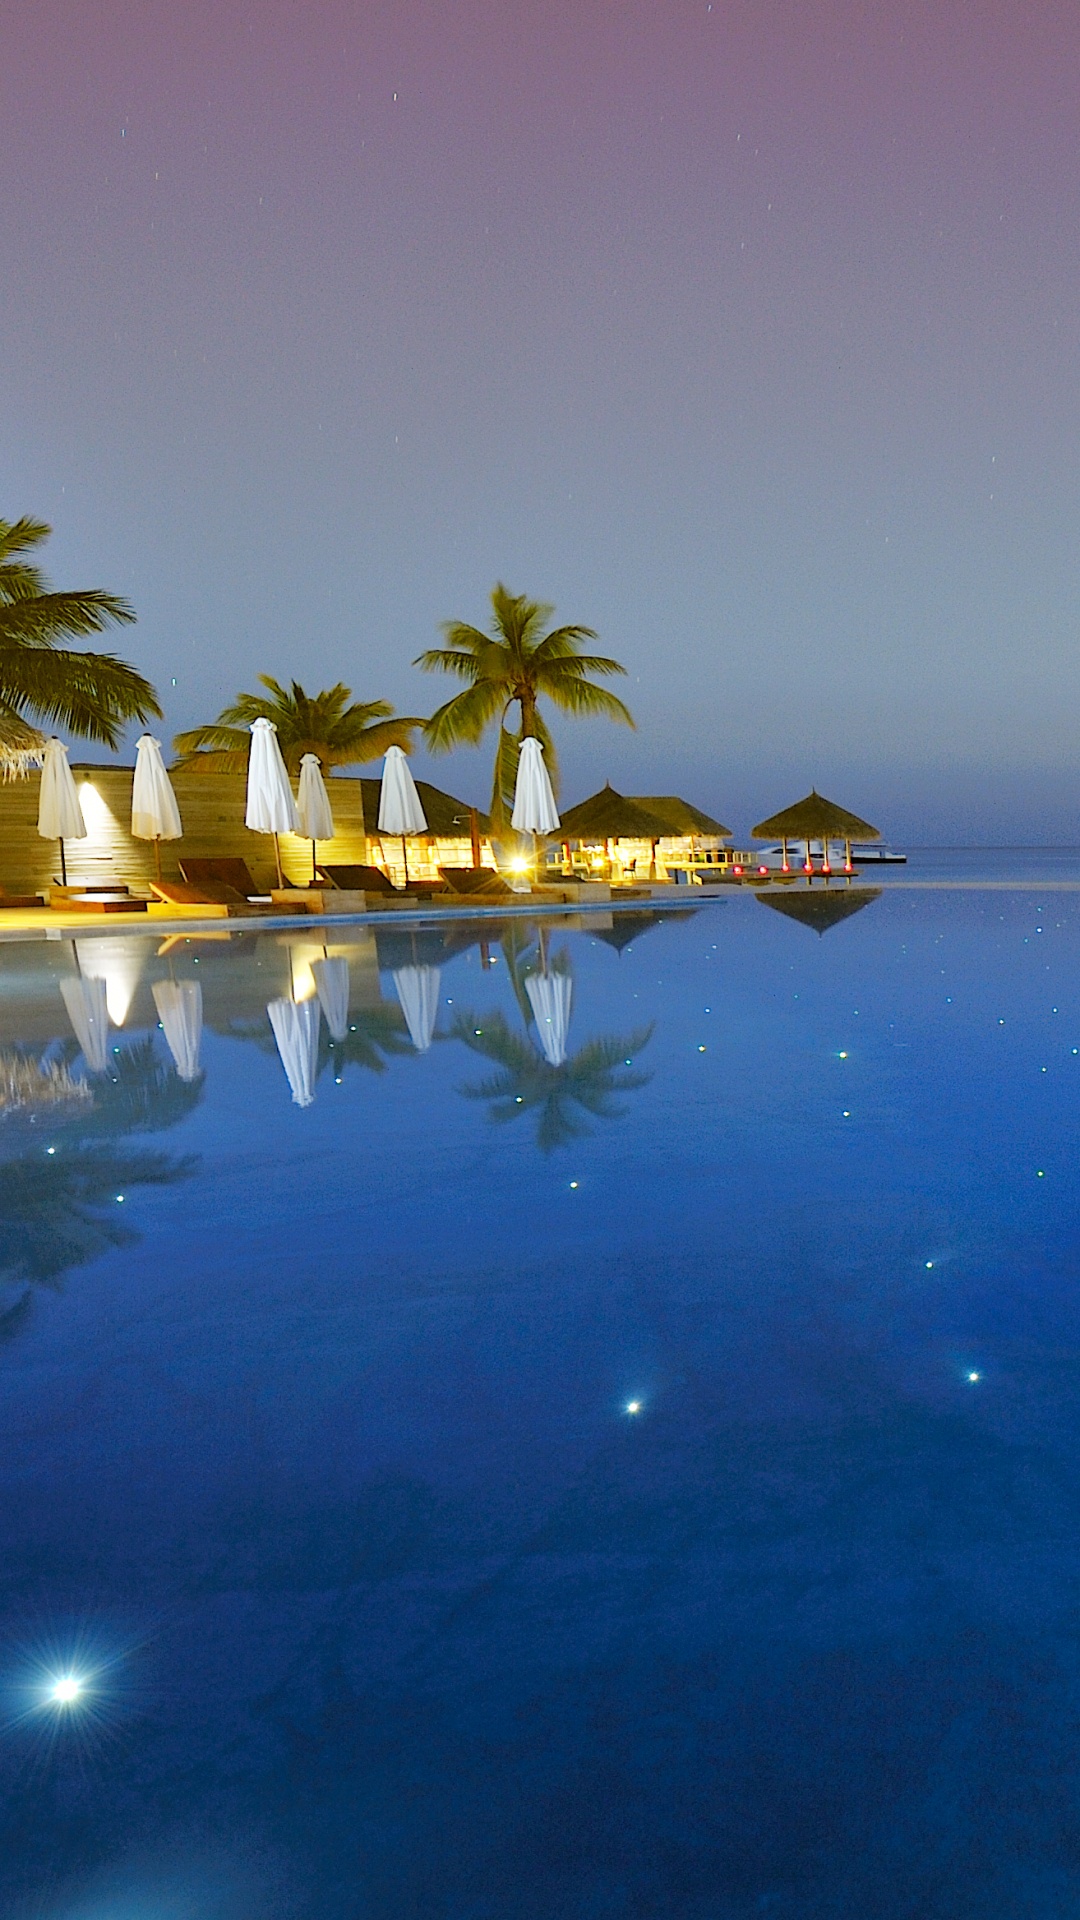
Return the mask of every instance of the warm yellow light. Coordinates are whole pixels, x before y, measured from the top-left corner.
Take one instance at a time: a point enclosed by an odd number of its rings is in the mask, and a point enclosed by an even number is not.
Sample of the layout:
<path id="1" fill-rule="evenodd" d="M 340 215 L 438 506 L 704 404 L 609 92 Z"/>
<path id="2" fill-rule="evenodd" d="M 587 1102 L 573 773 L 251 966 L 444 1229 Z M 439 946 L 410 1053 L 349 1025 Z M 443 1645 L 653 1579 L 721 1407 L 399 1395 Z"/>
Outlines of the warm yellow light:
<path id="1" fill-rule="evenodd" d="M 528 859 L 523 857 L 519 857 L 509 861 L 509 871 L 520 874 L 528 871 L 530 864 Z"/>

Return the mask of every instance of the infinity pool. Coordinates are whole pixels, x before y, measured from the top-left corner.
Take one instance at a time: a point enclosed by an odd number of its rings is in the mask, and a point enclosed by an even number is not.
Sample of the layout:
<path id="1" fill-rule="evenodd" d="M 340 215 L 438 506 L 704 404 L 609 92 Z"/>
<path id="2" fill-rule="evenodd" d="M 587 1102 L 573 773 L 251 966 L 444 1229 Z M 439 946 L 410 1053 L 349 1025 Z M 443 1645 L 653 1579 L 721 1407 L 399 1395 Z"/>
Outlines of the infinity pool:
<path id="1" fill-rule="evenodd" d="M 736 895 L 676 914 L 609 915 L 584 923 L 462 922 L 178 941 L 107 934 L 0 946 L 0 1383 L 3 1448 L 0 1912 L 28 1920 L 920 1920 L 1072 1920 L 1080 1906 L 1080 885 L 1078 862 L 1005 873 L 1023 887 L 864 887 L 858 912 Z"/>

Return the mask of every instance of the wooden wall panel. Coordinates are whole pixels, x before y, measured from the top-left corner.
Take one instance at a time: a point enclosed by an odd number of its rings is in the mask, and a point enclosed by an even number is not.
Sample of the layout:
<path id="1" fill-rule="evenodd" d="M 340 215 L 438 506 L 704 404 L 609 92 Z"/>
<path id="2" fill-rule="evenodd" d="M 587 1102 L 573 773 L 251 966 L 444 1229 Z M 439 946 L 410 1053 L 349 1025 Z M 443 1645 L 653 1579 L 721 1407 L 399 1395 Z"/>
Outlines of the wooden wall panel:
<path id="1" fill-rule="evenodd" d="M 86 840 L 67 843 L 68 878 L 73 884 L 114 880 L 146 887 L 156 874 L 153 844 L 134 839 L 130 832 L 132 768 L 74 765 L 73 769 L 89 833 Z M 242 855 L 260 887 L 276 884 L 272 838 L 248 831 L 244 824 L 246 781 L 244 774 L 193 774 L 180 771 L 172 777 L 185 830 L 183 840 L 162 843 L 162 871 L 167 877 L 179 877 L 178 859 L 185 853 L 197 856 Z M 36 829 L 40 775 L 34 771 L 26 779 L 0 784 L 0 886 L 13 892 L 34 891 L 59 879 L 59 853 L 55 842 L 42 841 Z M 366 862 L 367 848 L 360 784 L 356 778 L 338 777 L 327 782 L 337 831 L 332 842 L 318 843 L 319 859 L 343 863 Z M 311 874 L 311 844 L 287 834 L 281 841 L 283 865 L 289 879 L 305 881 Z"/>

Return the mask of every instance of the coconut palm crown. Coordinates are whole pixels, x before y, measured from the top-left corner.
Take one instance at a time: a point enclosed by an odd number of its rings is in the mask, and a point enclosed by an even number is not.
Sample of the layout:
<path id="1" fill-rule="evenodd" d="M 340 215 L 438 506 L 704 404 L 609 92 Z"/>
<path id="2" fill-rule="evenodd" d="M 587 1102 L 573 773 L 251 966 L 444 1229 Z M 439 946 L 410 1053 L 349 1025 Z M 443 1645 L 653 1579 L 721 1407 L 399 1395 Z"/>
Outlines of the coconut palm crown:
<path id="1" fill-rule="evenodd" d="M 33 757 L 44 741 L 36 721 L 115 749 L 128 722 L 162 714 L 154 688 L 134 668 L 110 654 L 71 648 L 61 643 L 103 632 L 109 625 L 133 624 L 136 615 L 124 599 L 97 589 L 55 592 L 28 555 L 49 537 L 51 529 L 47 524 L 24 517 L 12 523 L 0 519 L 0 758 L 10 765 Z"/>
<path id="2" fill-rule="evenodd" d="M 174 741 L 178 765 L 207 772 L 246 771 L 252 725 L 261 716 L 276 726 L 279 745 L 288 771 L 295 776 L 305 753 L 317 754 L 324 768 L 365 763 L 382 756 L 392 744 L 411 752 L 415 730 L 424 724 L 419 717 L 395 716 L 393 706 L 384 701 L 349 704 L 352 690 L 341 683 L 311 696 L 295 679 L 288 690 L 269 675 L 257 676 L 265 693 L 240 693 L 233 704 L 223 709 L 216 722 L 178 734 Z"/>
<path id="3" fill-rule="evenodd" d="M 448 751 L 460 744 L 476 745 L 493 721 L 499 728 L 490 811 L 494 820 L 504 823 L 511 808 L 521 739 L 531 735 L 541 740 L 554 790 L 558 791 L 558 764 L 551 735 L 537 704 L 542 697 L 569 714 L 590 717 L 601 716 L 635 725 L 625 703 L 587 677 L 620 675 L 626 671 L 614 658 L 582 652 L 583 643 L 597 639 L 593 630 L 578 624 L 548 629 L 554 607 L 512 593 L 500 582 L 491 593 L 493 618 L 489 634 L 460 620 L 444 623 L 445 646 L 424 651 L 414 663 L 425 671 L 451 674 L 469 685 L 439 708 L 424 726 L 425 743 L 433 753 Z M 507 717 L 515 703 L 520 711 L 517 732 L 508 729 Z"/>

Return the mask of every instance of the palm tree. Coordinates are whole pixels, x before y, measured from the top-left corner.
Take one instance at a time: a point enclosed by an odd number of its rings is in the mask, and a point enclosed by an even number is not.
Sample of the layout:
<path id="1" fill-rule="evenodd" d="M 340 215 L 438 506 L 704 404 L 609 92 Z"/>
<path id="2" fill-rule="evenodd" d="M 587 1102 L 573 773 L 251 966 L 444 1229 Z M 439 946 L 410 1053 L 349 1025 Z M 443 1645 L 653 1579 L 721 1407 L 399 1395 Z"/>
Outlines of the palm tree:
<path id="1" fill-rule="evenodd" d="M 626 1108 L 615 1097 L 645 1086 L 652 1075 L 633 1070 L 633 1060 L 648 1042 L 653 1028 L 642 1029 L 625 1038 L 613 1036 L 589 1041 L 559 1067 L 552 1067 L 526 1039 L 513 1032 L 501 1011 L 481 1018 L 462 1010 L 454 1020 L 450 1035 L 497 1065 L 498 1070 L 482 1081 L 458 1089 L 466 1098 L 488 1101 L 491 1119 L 503 1125 L 526 1113 L 537 1116 L 537 1146 L 546 1153 L 590 1131 L 585 1116 L 603 1120 L 621 1117 Z"/>
<path id="2" fill-rule="evenodd" d="M 240 693 L 233 704 L 221 711 L 217 721 L 176 735 L 174 743 L 179 765 L 207 772 L 247 771 L 251 724 L 260 717 L 268 718 L 277 728 L 278 742 L 289 773 L 297 775 L 304 753 L 316 754 L 325 768 L 365 763 L 382 756 L 391 744 L 411 752 L 414 731 L 425 723 L 418 717 L 395 716 L 393 706 L 384 701 L 349 704 L 352 690 L 341 683 L 311 696 L 295 679 L 289 691 L 269 675 L 257 676 L 266 693 Z"/>
<path id="3" fill-rule="evenodd" d="M 491 810 L 494 821 L 504 824 L 512 804 L 520 741 L 530 735 L 542 741 L 550 777 L 557 792 L 558 766 L 552 739 L 537 705 L 542 696 L 564 711 L 580 716 L 603 716 L 634 726 L 633 718 L 621 700 L 585 676 L 622 674 L 626 671 L 615 659 L 581 652 L 583 642 L 597 639 L 588 627 L 574 624 L 547 630 L 554 608 L 511 593 L 499 582 L 491 594 L 493 618 L 490 634 L 459 620 L 443 624 L 446 646 L 423 652 L 414 664 L 426 671 L 447 673 L 467 682 L 467 688 L 439 708 L 424 725 L 425 742 L 433 753 L 448 751 L 460 744 L 477 744 L 491 723 L 498 722 L 499 734 L 495 761 Z M 507 715 L 516 703 L 520 719 L 516 733 L 507 728 Z"/>
<path id="4" fill-rule="evenodd" d="M 35 721 L 41 721 L 74 735 L 115 748 L 127 722 L 162 715 L 155 690 L 135 669 L 110 654 L 70 649 L 59 642 L 102 632 L 109 624 L 131 624 L 136 616 L 124 600 L 100 590 L 56 592 L 26 555 L 50 537 L 50 526 L 23 517 L 12 524 L 0 519 L 0 758 L 9 765 L 26 765 L 43 743 Z"/>

